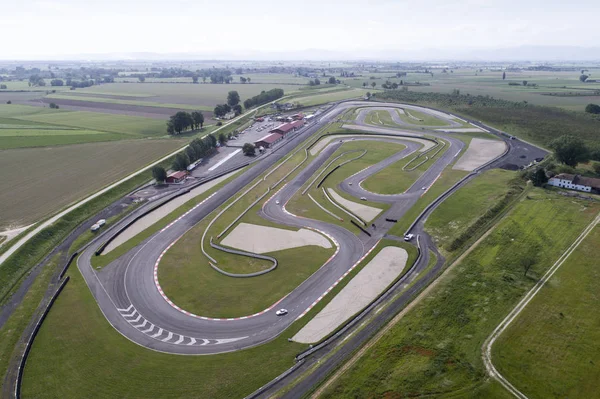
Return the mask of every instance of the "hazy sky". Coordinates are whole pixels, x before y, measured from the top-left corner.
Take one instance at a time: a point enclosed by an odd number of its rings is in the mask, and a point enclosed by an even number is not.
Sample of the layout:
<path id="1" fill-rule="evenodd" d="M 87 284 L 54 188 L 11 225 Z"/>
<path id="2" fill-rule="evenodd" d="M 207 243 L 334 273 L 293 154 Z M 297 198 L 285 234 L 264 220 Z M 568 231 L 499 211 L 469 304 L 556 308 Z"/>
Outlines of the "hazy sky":
<path id="1" fill-rule="evenodd" d="M 99 53 L 150 52 L 162 53 L 191 52 L 282 51 L 312 49 L 329 49 L 338 51 L 437 48 L 489 48 L 528 45 L 563 45 L 596 46 L 600 43 L 600 1 L 582 0 L 575 2 L 552 0 L 430 0 L 422 2 L 399 0 L 270 1 L 266 0 L 241 1 L 163 0 L 42 0 L 26 1 L 0 0 L 0 36 L 2 40 L 0 59 L 40 58 L 63 55 Z"/>

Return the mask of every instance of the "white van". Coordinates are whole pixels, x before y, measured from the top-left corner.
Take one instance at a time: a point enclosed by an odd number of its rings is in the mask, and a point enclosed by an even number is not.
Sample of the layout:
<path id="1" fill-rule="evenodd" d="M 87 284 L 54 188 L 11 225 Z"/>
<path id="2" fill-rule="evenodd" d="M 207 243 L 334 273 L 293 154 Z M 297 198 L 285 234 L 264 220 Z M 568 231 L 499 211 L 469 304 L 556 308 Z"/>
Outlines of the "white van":
<path id="1" fill-rule="evenodd" d="M 106 224 L 106 220 L 105 219 L 101 219 L 97 221 L 96 224 L 100 227 L 104 226 Z"/>

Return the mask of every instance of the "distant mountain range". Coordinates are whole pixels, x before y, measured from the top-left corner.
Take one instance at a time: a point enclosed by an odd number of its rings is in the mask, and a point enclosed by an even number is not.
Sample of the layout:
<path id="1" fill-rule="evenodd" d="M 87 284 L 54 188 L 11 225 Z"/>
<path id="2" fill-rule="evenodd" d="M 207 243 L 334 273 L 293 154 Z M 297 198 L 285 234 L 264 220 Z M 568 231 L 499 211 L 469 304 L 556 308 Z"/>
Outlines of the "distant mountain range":
<path id="1" fill-rule="evenodd" d="M 232 60 L 283 61 L 324 61 L 345 60 L 354 61 L 358 60 L 373 61 L 465 61 L 560 61 L 564 62 L 587 61 L 600 61 L 600 47 L 556 46 L 539 46 L 529 45 L 525 46 L 502 48 L 470 49 L 429 48 L 414 50 L 391 49 L 387 50 L 370 50 L 341 51 L 321 49 L 313 49 L 282 51 L 266 51 L 250 50 L 184 53 L 162 53 L 142 52 L 120 53 L 59 55 L 41 58 L 37 57 L 27 59 L 62 60 L 139 60 L 158 61 L 181 60 Z"/>

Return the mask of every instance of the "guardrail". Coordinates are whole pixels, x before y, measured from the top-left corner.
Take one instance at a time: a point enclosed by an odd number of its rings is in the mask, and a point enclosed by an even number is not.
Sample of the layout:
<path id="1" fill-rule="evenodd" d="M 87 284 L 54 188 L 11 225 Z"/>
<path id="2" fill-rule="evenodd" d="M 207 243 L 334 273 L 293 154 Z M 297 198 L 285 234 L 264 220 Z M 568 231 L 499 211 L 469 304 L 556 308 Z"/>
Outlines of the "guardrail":
<path id="1" fill-rule="evenodd" d="M 136 222 L 162 206 L 179 197 L 188 193 L 192 190 L 206 183 L 221 177 L 227 174 L 245 167 L 251 163 L 247 162 L 240 165 L 227 169 L 201 181 L 191 185 L 184 190 L 180 190 L 171 195 L 167 196 L 167 198 L 158 203 L 154 206 L 144 210 L 131 219 L 120 228 L 98 247 L 94 254 L 98 257 L 114 239 L 130 227 Z"/>
<path id="2" fill-rule="evenodd" d="M 352 217 L 358 220 L 366 226 L 366 222 L 356 215 L 340 205 L 339 205 L 334 201 L 333 200 L 326 191 L 325 188 L 321 188 L 325 196 L 333 205 L 347 214 L 351 217 Z"/>
<path id="3" fill-rule="evenodd" d="M 368 232 L 368 231 L 358 224 L 353 220 L 350 220 L 351 223 L 357 227 L 364 233 L 368 235 L 370 238 L 372 235 L 372 234 Z"/>
<path id="4" fill-rule="evenodd" d="M 229 231 L 233 225 L 237 223 L 247 212 L 259 202 L 270 192 L 271 188 L 267 186 L 267 189 L 265 193 L 264 193 L 255 200 L 230 223 L 221 233 L 217 235 L 217 240 Z"/>
<path id="5" fill-rule="evenodd" d="M 59 280 L 61 280 L 66 272 L 68 268 L 74 259 L 75 259 L 79 252 L 77 251 L 70 256 L 59 275 Z"/>
<path id="6" fill-rule="evenodd" d="M 343 218 L 340 217 L 335 214 L 324 207 L 318 202 L 317 202 L 309 193 L 308 196 L 319 208 L 338 220 L 343 222 Z"/>
<path id="7" fill-rule="evenodd" d="M 320 342 L 308 349 L 296 355 L 295 359 L 298 361 L 304 360 L 308 356 L 325 347 L 334 341 L 363 319 L 365 316 L 382 302 L 405 281 L 406 278 L 416 266 L 422 258 L 422 251 L 419 237 L 417 237 L 417 248 L 418 252 L 417 257 L 407 272 L 386 290 L 380 294 L 366 307 L 362 311 L 342 325 L 338 330 Z"/>
<path id="8" fill-rule="evenodd" d="M 69 276 L 67 276 L 60 284 L 50 300 L 37 322 L 30 336 L 26 343 L 25 348 L 18 367 L 15 388 L 15 398 L 20 399 L 21 395 L 21 387 L 25 364 L 34 340 L 37 335 L 42 324 L 50 310 L 50 309 L 69 280 Z"/>
<path id="9" fill-rule="evenodd" d="M 243 278 L 253 277 L 262 275 L 270 272 L 276 269 L 278 265 L 278 262 L 276 258 L 270 256 L 264 255 L 243 251 L 227 248 L 214 243 L 211 236 L 210 243 L 211 247 L 224 252 L 237 255 L 249 257 L 257 259 L 267 260 L 273 262 L 273 266 L 268 269 L 257 272 L 244 274 L 229 273 L 219 268 L 214 264 L 210 262 L 211 267 L 220 273 L 226 275 L 230 277 Z"/>

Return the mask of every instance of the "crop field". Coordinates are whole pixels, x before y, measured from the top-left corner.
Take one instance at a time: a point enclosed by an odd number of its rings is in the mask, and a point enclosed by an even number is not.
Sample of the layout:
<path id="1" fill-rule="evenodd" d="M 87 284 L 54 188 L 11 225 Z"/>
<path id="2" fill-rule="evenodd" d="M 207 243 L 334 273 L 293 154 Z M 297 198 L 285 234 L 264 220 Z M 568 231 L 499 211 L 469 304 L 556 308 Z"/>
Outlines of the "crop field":
<path id="1" fill-rule="evenodd" d="M 324 398 L 342 398 L 376 396 L 461 395 L 468 397 L 491 397 L 490 388 L 481 357 L 481 346 L 488 335 L 553 262 L 562 254 L 600 209 L 598 204 L 565 198 L 541 189 L 532 189 L 526 198 L 516 205 L 512 212 L 460 262 L 459 266 L 448 270 L 435 284 L 430 292 L 379 340 L 365 354 L 360 361 L 351 367 L 327 389 Z M 524 257 L 532 260 L 533 264 L 525 276 L 522 261 Z"/>
<path id="2" fill-rule="evenodd" d="M 290 94 L 300 87 L 296 85 L 274 84 L 242 84 L 238 83 L 226 84 L 174 84 L 162 83 L 158 84 L 144 83 L 110 83 L 77 90 L 77 92 L 82 93 L 121 95 L 124 93 L 130 95 L 145 97 L 144 101 L 157 103 L 202 106 L 213 107 L 217 104 L 226 102 L 228 92 L 233 90 L 238 91 L 242 102 L 248 98 L 260 94 L 261 91 L 267 91 L 274 88 L 280 88 L 284 90 L 285 94 Z"/>
<path id="3" fill-rule="evenodd" d="M 600 349 L 598 345 L 600 338 L 600 314 L 598 310 L 598 285 L 600 281 L 600 271 L 598 267 L 598 248 L 600 248 L 600 227 L 597 226 L 572 254 L 538 294 L 498 339 L 493 348 L 492 358 L 496 367 L 513 385 L 530 398 L 570 397 L 577 398 L 598 398 L 598 381 L 600 381 L 600 371 L 597 366 L 600 361 Z"/>
<path id="4" fill-rule="evenodd" d="M 386 80 L 397 83 L 402 81 L 411 85 L 407 87 L 411 91 L 451 93 L 454 89 L 458 89 L 463 94 L 490 96 L 518 102 L 523 101 L 538 105 L 554 106 L 572 110 L 582 111 L 587 103 L 600 103 L 600 95 L 596 91 L 600 90 L 600 83 L 592 83 L 582 84 L 579 80 L 579 72 L 519 71 L 521 72 L 507 72 L 506 79 L 502 81 L 502 71 L 456 69 L 451 73 L 442 73 L 440 69 L 432 71 L 434 75 L 410 72 L 401 78 L 392 78 L 393 73 L 366 73 L 362 78 L 349 78 L 343 79 L 343 83 L 356 87 L 362 87 L 363 82 L 376 82 L 376 91 Z M 590 69 L 591 75 L 600 74 L 599 69 Z M 430 85 L 413 86 L 415 82 Z M 527 81 L 528 86 L 523 86 L 523 81 Z M 509 82 L 521 84 L 511 86 Z M 376 79 L 369 79 L 372 75 Z"/>
<path id="5" fill-rule="evenodd" d="M 293 98 L 293 102 L 298 102 L 302 106 L 310 106 L 324 104 L 330 102 L 352 99 L 353 98 L 362 98 L 366 94 L 367 90 L 357 89 L 352 89 L 348 90 L 333 90 L 329 93 L 317 93 L 310 95 Z"/>
<path id="6" fill-rule="evenodd" d="M 7 172 L 0 183 L 0 226 L 5 227 L 11 225 L 26 225 L 50 214 L 93 191 L 97 190 L 184 145 L 185 141 L 172 139 L 122 140 L 118 142 L 91 143 L 57 147 L 17 149 L 0 151 L 0 169 Z M 22 165 L 26 163 L 32 166 L 25 170 L 20 167 L 15 169 L 15 165 Z"/>

